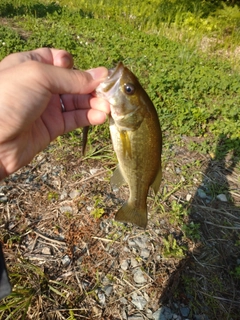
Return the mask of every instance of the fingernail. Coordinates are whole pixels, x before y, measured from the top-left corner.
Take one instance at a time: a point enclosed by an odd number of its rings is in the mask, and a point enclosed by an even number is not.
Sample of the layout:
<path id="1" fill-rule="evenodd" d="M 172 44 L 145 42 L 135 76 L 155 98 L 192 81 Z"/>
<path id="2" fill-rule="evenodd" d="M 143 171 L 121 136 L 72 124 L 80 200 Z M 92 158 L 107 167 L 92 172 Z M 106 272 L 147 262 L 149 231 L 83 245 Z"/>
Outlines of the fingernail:
<path id="1" fill-rule="evenodd" d="M 67 55 L 66 55 L 62 57 L 62 61 L 63 67 L 67 68 L 71 68 L 73 63 L 72 62 L 72 57 Z"/>
<path id="2" fill-rule="evenodd" d="M 93 79 L 96 80 L 103 80 L 107 78 L 108 74 L 108 70 L 104 67 L 100 67 L 92 69 L 85 71 L 89 73 L 90 73 Z"/>

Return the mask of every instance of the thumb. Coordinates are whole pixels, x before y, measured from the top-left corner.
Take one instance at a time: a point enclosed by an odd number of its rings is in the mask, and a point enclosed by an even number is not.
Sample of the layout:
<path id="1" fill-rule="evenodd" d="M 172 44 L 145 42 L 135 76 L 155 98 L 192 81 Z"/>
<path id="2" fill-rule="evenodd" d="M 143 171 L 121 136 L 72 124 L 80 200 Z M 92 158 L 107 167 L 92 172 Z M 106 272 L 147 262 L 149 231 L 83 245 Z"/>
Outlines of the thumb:
<path id="1" fill-rule="evenodd" d="M 92 92 L 101 82 L 105 80 L 108 75 L 108 70 L 104 67 L 100 67 L 86 71 L 75 70 L 71 69 L 67 69 L 45 64 L 34 61 L 28 61 L 23 63 L 18 66 L 20 74 L 25 74 L 26 80 L 30 80 L 38 85 L 39 85 L 50 93 L 55 94 L 87 94 Z"/>

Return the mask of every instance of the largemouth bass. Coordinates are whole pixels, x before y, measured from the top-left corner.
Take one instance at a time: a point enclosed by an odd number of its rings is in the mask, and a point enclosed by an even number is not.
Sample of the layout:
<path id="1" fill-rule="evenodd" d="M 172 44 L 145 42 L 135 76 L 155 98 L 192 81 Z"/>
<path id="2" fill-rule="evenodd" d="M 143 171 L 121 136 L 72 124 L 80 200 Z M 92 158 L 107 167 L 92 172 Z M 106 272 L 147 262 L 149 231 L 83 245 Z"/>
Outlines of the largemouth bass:
<path id="1" fill-rule="evenodd" d="M 155 107 L 135 76 L 131 71 L 120 62 L 115 69 L 110 69 L 108 78 L 97 87 L 96 91 L 96 95 L 104 98 L 109 101 L 111 110 L 110 119 L 110 131 L 113 145 L 119 163 L 111 179 L 111 185 L 113 190 L 117 190 L 123 183 L 129 185 L 130 195 L 128 201 L 120 208 L 116 215 L 115 219 L 122 222 L 129 222 L 141 227 L 146 228 L 147 224 L 147 197 L 150 186 L 157 193 L 159 189 L 162 175 L 161 166 L 162 136 L 159 120 Z"/>

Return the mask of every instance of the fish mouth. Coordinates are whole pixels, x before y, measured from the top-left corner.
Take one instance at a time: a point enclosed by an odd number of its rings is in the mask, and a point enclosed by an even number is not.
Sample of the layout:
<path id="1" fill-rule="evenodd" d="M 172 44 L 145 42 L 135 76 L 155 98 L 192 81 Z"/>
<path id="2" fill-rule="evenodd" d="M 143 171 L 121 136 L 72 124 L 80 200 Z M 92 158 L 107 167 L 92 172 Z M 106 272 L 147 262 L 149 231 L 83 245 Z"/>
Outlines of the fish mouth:
<path id="1" fill-rule="evenodd" d="M 124 66 L 122 62 L 119 62 L 116 67 L 108 70 L 108 75 L 107 79 L 103 82 L 96 88 L 95 92 L 98 97 L 108 98 L 114 95 L 118 89 L 119 87 L 119 83 L 122 76 L 124 70 Z"/>
<path id="2" fill-rule="evenodd" d="M 106 81 L 113 81 L 120 77 L 121 77 L 122 74 L 124 69 L 124 66 L 122 62 L 118 62 L 117 66 L 114 68 L 109 69 L 108 72 L 108 77 Z"/>

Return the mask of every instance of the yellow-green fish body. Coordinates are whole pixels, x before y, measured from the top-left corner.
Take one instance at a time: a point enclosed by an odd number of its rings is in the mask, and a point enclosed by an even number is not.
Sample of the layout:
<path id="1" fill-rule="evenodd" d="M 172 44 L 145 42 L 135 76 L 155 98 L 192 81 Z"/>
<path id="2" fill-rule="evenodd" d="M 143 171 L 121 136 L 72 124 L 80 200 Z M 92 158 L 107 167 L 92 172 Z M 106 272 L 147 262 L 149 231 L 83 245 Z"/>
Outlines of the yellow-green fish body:
<path id="1" fill-rule="evenodd" d="M 109 102 L 111 110 L 110 121 L 110 129 L 113 146 L 117 156 L 119 164 L 111 179 L 111 184 L 113 189 L 118 189 L 122 184 L 127 183 L 129 187 L 130 193 L 129 199 L 119 210 L 116 215 L 116 220 L 124 222 L 130 222 L 139 226 L 145 228 L 147 224 L 147 205 L 146 201 L 150 185 L 156 194 L 159 188 L 161 181 L 161 160 L 162 138 L 160 124 L 156 110 L 147 94 L 141 86 L 134 74 L 120 62 L 114 70 L 110 70 L 108 79 L 99 85 L 96 91 L 97 96 L 105 97 Z"/>

